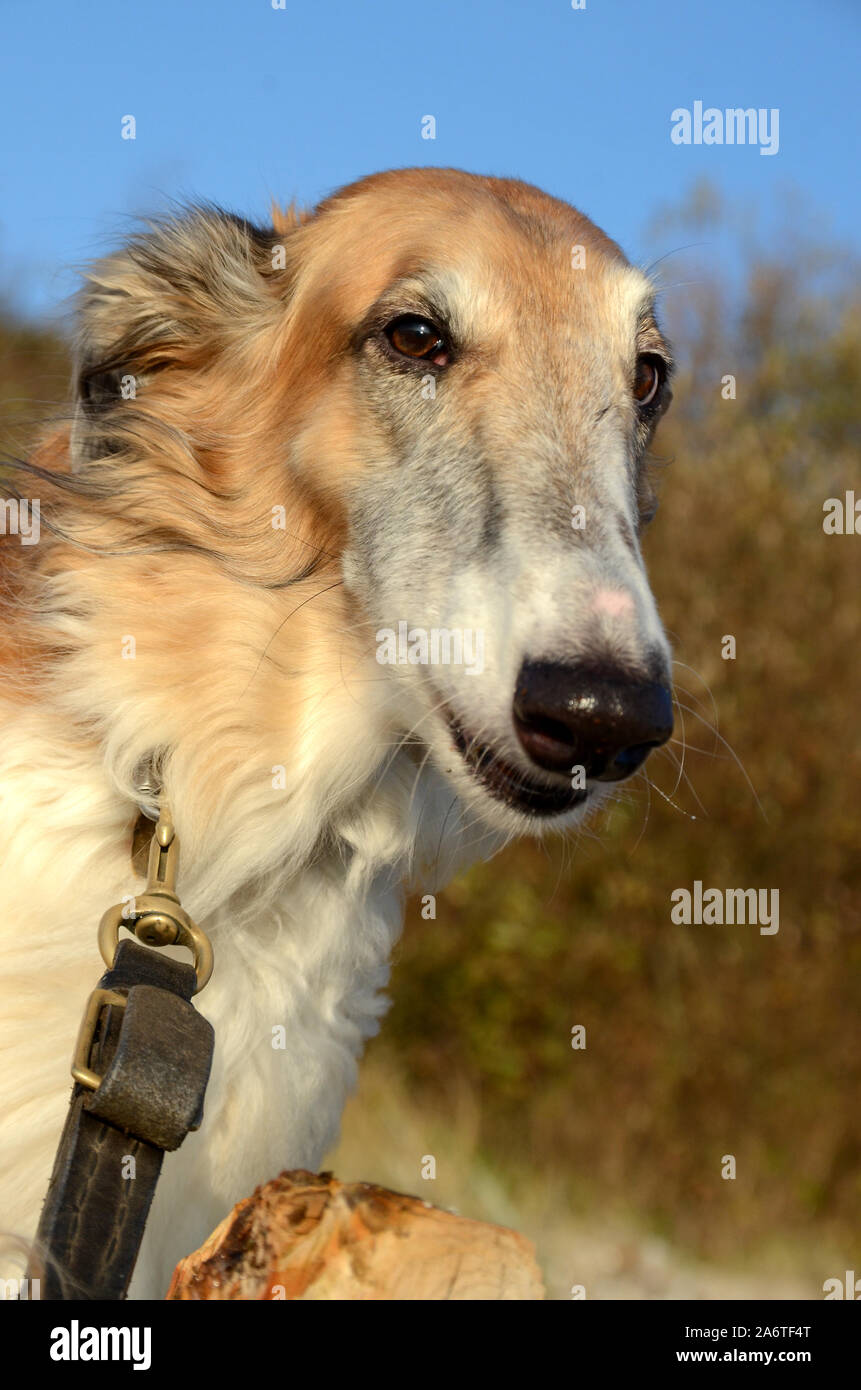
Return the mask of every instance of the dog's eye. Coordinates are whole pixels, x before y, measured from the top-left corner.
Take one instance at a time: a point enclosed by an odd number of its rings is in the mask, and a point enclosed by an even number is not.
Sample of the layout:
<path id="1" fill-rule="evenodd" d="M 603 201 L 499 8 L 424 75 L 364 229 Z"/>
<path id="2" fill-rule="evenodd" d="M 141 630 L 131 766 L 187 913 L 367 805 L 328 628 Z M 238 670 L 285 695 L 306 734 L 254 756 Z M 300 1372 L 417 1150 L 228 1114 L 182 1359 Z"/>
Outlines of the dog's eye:
<path id="1" fill-rule="evenodd" d="M 384 331 L 389 342 L 398 353 L 409 358 L 430 361 L 439 366 L 447 365 L 449 355 L 449 348 L 444 336 L 437 326 L 430 321 L 415 315 L 402 315 L 387 325 Z"/>
<path id="2" fill-rule="evenodd" d="M 660 393 L 666 373 L 666 369 L 661 359 L 653 356 L 640 355 L 637 360 L 634 379 L 633 390 L 634 397 L 640 406 L 647 406 L 653 403 Z"/>

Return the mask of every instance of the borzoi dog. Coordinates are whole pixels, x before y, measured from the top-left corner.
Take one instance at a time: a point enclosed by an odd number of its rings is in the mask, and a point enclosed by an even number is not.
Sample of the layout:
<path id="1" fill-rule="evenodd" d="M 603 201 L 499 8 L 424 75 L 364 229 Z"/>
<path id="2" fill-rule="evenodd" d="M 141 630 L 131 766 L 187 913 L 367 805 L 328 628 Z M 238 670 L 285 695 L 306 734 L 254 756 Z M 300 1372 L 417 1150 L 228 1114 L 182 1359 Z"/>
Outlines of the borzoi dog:
<path id="1" fill-rule="evenodd" d="M 640 535 L 655 506 L 644 454 L 669 397 L 671 354 L 654 316 L 654 286 L 589 219 L 521 182 L 428 168 L 370 176 L 328 198 L 311 213 L 279 212 L 265 229 L 205 205 L 152 226 L 91 269 L 79 303 L 74 416 L 1 477 L 6 499 L 38 503 L 39 544 L 7 527 L 0 551 L 0 692 L 3 903 L 0 1228 L 32 1239 L 68 1101 L 70 1055 L 85 1000 L 102 970 L 94 936 L 103 909 L 142 889 L 134 832 L 166 796 L 182 842 L 181 901 L 215 945 L 215 974 L 198 1003 L 215 1028 L 216 1054 L 203 1128 L 166 1160 L 131 1295 L 163 1297 L 175 1260 L 197 1246 L 236 1201 L 286 1167 L 316 1168 L 334 1140 L 364 1041 L 377 1030 L 405 891 L 431 892 L 470 860 L 496 852 L 510 837 L 573 827 L 671 735 L 670 655 L 641 559 Z"/>

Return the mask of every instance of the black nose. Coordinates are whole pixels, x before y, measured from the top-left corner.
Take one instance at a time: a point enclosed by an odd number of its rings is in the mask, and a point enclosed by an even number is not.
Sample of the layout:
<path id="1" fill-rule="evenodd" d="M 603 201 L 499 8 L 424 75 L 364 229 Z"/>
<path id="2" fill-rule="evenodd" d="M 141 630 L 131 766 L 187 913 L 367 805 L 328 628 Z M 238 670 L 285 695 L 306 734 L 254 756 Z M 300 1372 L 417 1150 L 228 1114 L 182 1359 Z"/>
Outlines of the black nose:
<path id="1" fill-rule="evenodd" d="M 546 771 L 567 772 L 582 765 L 588 779 L 610 782 L 625 779 L 639 768 L 652 749 L 666 742 L 673 730 L 672 700 L 668 686 L 656 681 L 643 681 L 611 668 L 586 669 L 544 662 L 524 663 L 516 684 L 513 712 L 517 737 L 530 760 Z"/>

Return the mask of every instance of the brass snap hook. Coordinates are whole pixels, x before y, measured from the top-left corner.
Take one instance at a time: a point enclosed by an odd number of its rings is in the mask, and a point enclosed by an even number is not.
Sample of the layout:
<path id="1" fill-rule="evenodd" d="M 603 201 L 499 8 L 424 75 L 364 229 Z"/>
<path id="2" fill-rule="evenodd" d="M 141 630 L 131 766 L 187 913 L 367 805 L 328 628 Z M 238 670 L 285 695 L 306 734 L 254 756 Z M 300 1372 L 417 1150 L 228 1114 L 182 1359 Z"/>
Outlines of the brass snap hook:
<path id="1" fill-rule="evenodd" d="M 185 946 L 192 954 L 197 981 L 195 994 L 202 990 L 211 976 L 213 967 L 213 950 L 208 938 L 182 908 L 175 889 L 179 858 L 179 841 L 167 806 L 163 803 L 150 845 L 147 883 L 143 894 L 135 899 L 132 912 L 125 903 L 107 909 L 101 920 L 98 931 L 98 942 L 101 955 L 110 969 L 113 965 L 121 927 L 125 926 L 147 945 L 158 947 L 177 944 Z"/>

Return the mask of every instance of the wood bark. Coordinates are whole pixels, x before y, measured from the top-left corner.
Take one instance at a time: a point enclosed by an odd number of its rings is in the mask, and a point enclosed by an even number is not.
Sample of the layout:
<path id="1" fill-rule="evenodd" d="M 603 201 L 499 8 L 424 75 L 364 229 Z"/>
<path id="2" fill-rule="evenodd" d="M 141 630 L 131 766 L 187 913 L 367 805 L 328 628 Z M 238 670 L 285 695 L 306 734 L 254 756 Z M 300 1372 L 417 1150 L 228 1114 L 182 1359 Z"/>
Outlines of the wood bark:
<path id="1" fill-rule="evenodd" d="M 531 1243 L 511 1230 L 458 1216 L 420 1199 L 366 1183 L 343 1184 L 328 1173 L 319 1174 L 299 1170 L 283 1173 L 238 1204 L 203 1245 L 178 1264 L 166 1298 L 175 1300 L 540 1300 L 545 1293 Z"/>

